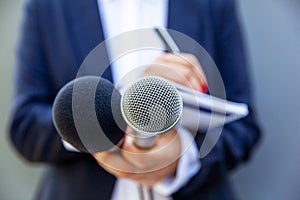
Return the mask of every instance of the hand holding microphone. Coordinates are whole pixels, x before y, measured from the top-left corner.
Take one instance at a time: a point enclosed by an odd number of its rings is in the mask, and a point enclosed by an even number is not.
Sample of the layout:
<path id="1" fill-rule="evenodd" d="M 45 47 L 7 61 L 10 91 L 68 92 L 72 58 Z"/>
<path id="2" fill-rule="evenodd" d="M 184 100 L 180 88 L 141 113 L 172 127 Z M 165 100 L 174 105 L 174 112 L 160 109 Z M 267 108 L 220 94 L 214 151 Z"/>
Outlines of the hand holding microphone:
<path id="1" fill-rule="evenodd" d="M 159 170 L 144 174 L 139 174 L 121 173 L 112 169 L 106 169 L 109 170 L 118 177 L 128 178 L 136 181 L 143 185 L 151 186 L 167 177 L 175 176 L 178 162 L 181 152 L 181 144 L 179 136 L 178 136 L 176 127 L 174 127 L 165 134 L 156 137 L 156 146 L 146 150 L 137 147 L 134 140 L 127 139 L 123 145 L 123 149 L 122 156 L 139 171 L 152 169 L 158 169 L 158 166 L 167 166 Z M 175 54 L 164 54 L 157 58 L 154 63 L 145 69 L 144 74 L 146 76 L 159 76 L 166 79 L 183 85 L 201 92 L 207 92 L 207 82 L 206 77 L 200 64 L 196 57 L 190 54 L 177 53 Z M 166 99 L 168 96 L 166 93 L 165 95 Z"/>
<path id="2" fill-rule="evenodd" d="M 175 175 L 177 164 L 181 151 L 181 143 L 176 129 L 174 128 L 180 119 L 182 111 L 182 101 L 180 96 L 175 87 L 165 80 L 157 77 L 144 77 L 129 87 L 122 97 L 121 104 L 122 115 L 129 126 L 126 131 L 127 137 L 122 147 L 122 151 L 116 152 L 117 151 L 99 152 L 94 155 L 99 164 L 108 171 L 118 177 L 131 179 L 143 185 L 150 186 L 160 181 L 166 177 L 170 177 Z M 121 170 L 116 168 L 117 165 L 122 166 Z"/>
<path id="3" fill-rule="evenodd" d="M 132 180 L 144 186 L 150 187 L 159 182 L 163 180 L 167 177 L 174 177 L 176 174 L 177 167 L 181 152 L 181 144 L 180 139 L 177 133 L 176 129 L 173 129 L 163 135 L 157 136 L 157 140 L 156 145 L 149 149 L 145 150 L 137 147 L 131 137 L 126 137 L 126 139 L 122 146 L 122 151 L 106 151 L 93 154 L 93 155 L 99 164 L 101 166 L 107 171 L 115 176 L 119 178 L 124 178 Z M 119 168 L 115 166 L 123 166 Z M 128 130 L 130 135 L 131 130 Z"/>
<path id="4" fill-rule="evenodd" d="M 53 117 L 55 125 L 62 138 L 81 151 L 91 153 L 101 165 L 108 171 L 118 177 L 126 177 L 146 185 L 151 185 L 167 176 L 171 176 L 175 173 L 180 152 L 180 141 L 176 133 L 176 129 L 171 129 L 176 125 L 180 118 L 182 107 L 182 103 L 180 97 L 175 88 L 166 81 L 159 78 L 149 77 L 142 79 L 130 88 L 126 96 L 125 94 L 121 105 L 121 96 L 111 83 L 101 78 L 88 76 L 76 79 L 63 87 L 58 94 L 53 105 Z M 135 129 L 134 136 L 132 129 L 127 129 L 128 138 L 133 137 L 138 137 L 134 140 L 135 145 L 128 140 L 125 141 L 123 150 L 109 150 L 119 143 L 123 136 L 126 125 L 123 119 L 123 116 L 131 127 Z M 146 139 L 160 134 L 157 140 Z M 144 153 L 140 156 L 136 156 L 137 151 Z M 152 145 L 144 146 L 147 142 Z M 160 135 L 166 132 L 170 132 L 168 134 Z M 125 114 L 121 114 L 121 108 Z M 145 177 L 145 171 L 149 178 Z"/>

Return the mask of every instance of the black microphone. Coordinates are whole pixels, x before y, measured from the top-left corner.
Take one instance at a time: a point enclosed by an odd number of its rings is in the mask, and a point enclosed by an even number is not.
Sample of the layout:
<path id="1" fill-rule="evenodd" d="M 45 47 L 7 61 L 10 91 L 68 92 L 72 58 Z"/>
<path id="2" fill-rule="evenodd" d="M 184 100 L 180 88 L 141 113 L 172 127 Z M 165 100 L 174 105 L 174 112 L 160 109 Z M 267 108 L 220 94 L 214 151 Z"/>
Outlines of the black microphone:
<path id="1" fill-rule="evenodd" d="M 65 141 L 69 143 L 81 152 L 92 153 L 104 151 L 113 147 L 119 143 L 123 137 L 127 125 L 123 119 L 120 108 L 121 95 L 118 90 L 114 87 L 112 83 L 105 79 L 94 76 L 84 76 L 69 82 L 58 92 L 53 105 L 53 122 L 59 134 Z"/>

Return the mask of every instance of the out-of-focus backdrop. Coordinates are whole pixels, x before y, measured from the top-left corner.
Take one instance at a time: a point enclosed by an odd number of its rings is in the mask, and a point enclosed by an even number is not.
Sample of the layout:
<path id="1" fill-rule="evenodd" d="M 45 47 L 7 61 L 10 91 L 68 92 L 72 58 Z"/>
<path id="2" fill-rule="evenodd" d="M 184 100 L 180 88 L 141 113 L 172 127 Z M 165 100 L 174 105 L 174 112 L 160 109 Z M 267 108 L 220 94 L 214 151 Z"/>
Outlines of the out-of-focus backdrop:
<path id="1" fill-rule="evenodd" d="M 7 136 L 7 125 L 9 112 L 9 108 L 11 104 L 12 94 L 13 92 L 12 81 L 14 66 L 14 47 L 16 43 L 16 39 L 18 34 L 18 29 L 21 18 L 23 0 L 0 0 L 0 200 L 29 200 L 33 198 L 33 194 L 38 183 L 42 168 L 41 166 L 30 164 L 21 159 L 17 156 L 16 152 L 12 149 Z"/>
<path id="2" fill-rule="evenodd" d="M 258 115 L 264 131 L 263 140 L 251 162 L 237 170 L 232 176 L 238 197 L 242 200 L 263 200 L 267 199 L 280 200 L 284 199 L 293 200 L 299 199 L 300 177 L 300 94 L 299 86 L 300 80 L 300 11 L 300 0 L 243 0 L 238 2 L 238 6 L 244 31 L 245 39 L 248 48 L 250 68 L 255 94 L 255 98 Z M 32 199 L 44 166 L 26 162 L 18 156 L 9 143 L 6 131 L 8 116 L 12 95 L 12 81 L 14 66 L 14 49 L 21 17 L 23 0 L 0 0 L 0 124 L 0 200 L 28 200 Z"/>

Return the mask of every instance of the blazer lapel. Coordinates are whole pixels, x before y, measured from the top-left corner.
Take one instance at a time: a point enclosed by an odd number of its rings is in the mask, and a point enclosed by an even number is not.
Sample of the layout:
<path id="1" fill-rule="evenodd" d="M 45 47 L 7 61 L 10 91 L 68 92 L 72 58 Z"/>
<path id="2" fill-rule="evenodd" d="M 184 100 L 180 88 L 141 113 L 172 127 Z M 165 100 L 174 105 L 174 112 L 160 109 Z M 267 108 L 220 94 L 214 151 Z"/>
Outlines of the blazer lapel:
<path id="1" fill-rule="evenodd" d="M 67 6 L 71 7 L 71 9 L 64 9 L 69 12 L 69 21 L 71 29 L 71 38 L 75 53 L 77 61 L 80 66 L 89 53 L 98 45 L 105 39 L 103 31 L 98 7 L 97 0 L 85 0 L 79 1 L 69 0 Z M 112 81 L 112 77 L 110 67 L 104 72 L 103 77 L 111 81 Z M 99 55 L 99 60 L 101 56 L 101 62 L 108 62 L 109 58 L 106 50 L 103 55 Z M 106 58 L 108 60 L 102 60 Z"/>
<path id="2" fill-rule="evenodd" d="M 198 42 L 201 42 L 203 34 L 201 34 L 203 19 L 201 16 L 201 9 L 202 7 L 200 2 L 202 2 L 203 1 L 189 0 L 190 1 L 182 0 L 169 0 L 168 29 L 174 30 L 187 35 L 192 38 Z M 180 48 L 184 45 L 180 39 L 179 39 L 177 33 L 175 36 L 173 33 L 172 37 L 173 36 L 175 40 L 178 44 Z"/>

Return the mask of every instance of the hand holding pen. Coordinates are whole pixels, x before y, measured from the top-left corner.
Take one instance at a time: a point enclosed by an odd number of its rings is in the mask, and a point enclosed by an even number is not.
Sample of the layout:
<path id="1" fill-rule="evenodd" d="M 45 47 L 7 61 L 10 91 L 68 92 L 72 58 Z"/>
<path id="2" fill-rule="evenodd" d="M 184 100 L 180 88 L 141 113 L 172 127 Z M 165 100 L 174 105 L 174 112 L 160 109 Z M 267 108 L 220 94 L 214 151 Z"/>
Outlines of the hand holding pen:
<path id="1" fill-rule="evenodd" d="M 200 92 L 207 93 L 207 82 L 206 77 L 200 64 L 198 60 L 194 55 L 185 53 L 181 53 L 176 43 L 169 34 L 167 30 L 161 27 L 156 27 L 155 30 L 162 40 L 166 46 L 166 48 L 169 53 L 164 54 L 160 56 L 154 61 L 152 65 L 148 66 L 144 71 L 144 76 L 159 76 L 166 79 L 177 83 L 193 89 Z"/>

